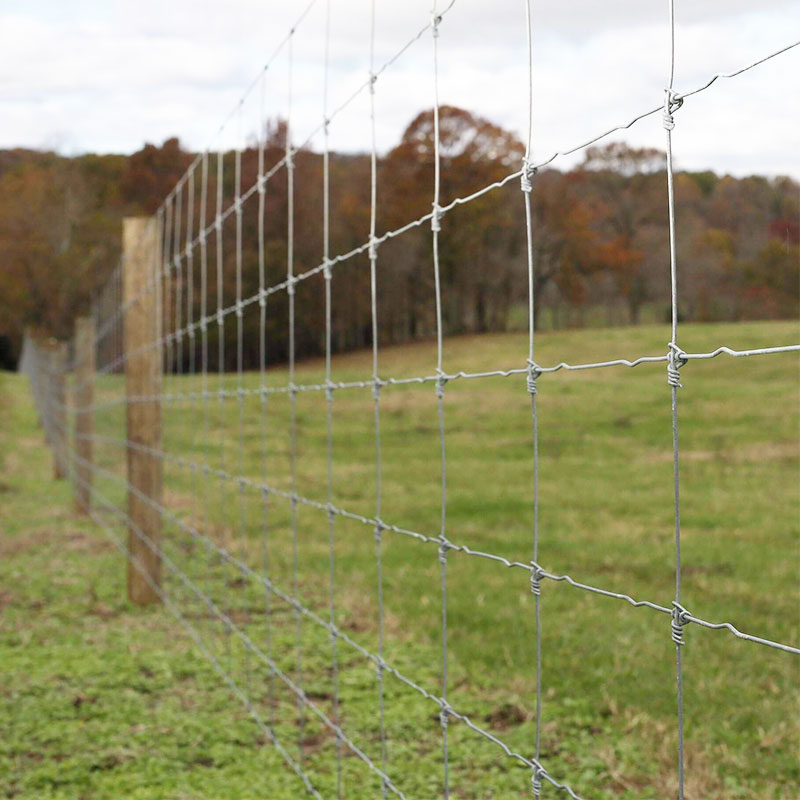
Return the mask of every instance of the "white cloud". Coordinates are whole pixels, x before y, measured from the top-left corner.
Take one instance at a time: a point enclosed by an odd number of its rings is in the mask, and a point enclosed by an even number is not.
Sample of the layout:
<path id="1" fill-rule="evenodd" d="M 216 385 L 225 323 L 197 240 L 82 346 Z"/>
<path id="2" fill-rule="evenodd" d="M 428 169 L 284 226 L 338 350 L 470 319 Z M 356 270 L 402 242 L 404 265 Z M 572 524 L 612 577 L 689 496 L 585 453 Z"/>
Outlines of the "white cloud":
<path id="1" fill-rule="evenodd" d="M 190 147 L 203 148 L 306 4 L 241 0 L 199 5 L 187 0 L 123 2 L 92 0 L 5 0 L 0 16 L 0 119 L 0 146 L 55 146 L 64 151 L 128 152 L 176 134 Z M 667 75 L 667 2 L 534 0 L 534 154 L 540 157 L 571 146 L 660 102 Z M 796 132 L 800 123 L 800 96 L 794 84 L 800 71 L 799 48 L 732 80 L 720 80 L 706 92 L 688 99 L 676 117 L 675 148 L 678 165 L 744 174 L 756 172 L 800 174 Z M 458 0 L 440 25 L 440 101 L 465 106 L 523 135 L 527 124 L 527 60 L 523 0 Z M 675 86 L 679 91 L 697 87 L 717 72 L 735 69 L 799 37 L 800 2 L 761 2 L 696 0 L 677 9 Z M 432 45 L 429 31 L 382 74 L 376 85 L 377 140 L 381 151 L 393 146 L 412 117 L 433 101 Z M 370 0 L 331 0 L 330 111 L 346 100 L 365 79 L 369 66 Z M 291 114 L 295 140 L 302 140 L 322 119 L 325 0 L 317 0 L 293 37 L 293 92 Z M 430 19 L 430 0 L 377 1 L 375 64 L 380 67 Z M 366 91 L 334 118 L 330 144 L 337 149 L 364 150 L 371 145 Z M 288 61 L 285 47 L 265 75 L 263 109 L 270 116 L 288 114 Z M 258 129 L 262 88 L 258 86 L 219 139 L 225 146 Z M 614 137 L 657 147 L 664 143 L 659 114 Z"/>

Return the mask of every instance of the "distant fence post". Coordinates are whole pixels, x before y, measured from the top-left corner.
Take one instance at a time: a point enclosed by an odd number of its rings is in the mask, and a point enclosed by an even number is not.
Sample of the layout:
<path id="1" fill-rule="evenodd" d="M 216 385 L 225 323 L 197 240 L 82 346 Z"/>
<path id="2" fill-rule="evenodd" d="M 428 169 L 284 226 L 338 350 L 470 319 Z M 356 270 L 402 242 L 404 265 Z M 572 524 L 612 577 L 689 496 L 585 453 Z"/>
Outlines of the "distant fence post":
<path id="1" fill-rule="evenodd" d="M 45 441 L 49 448 L 54 452 L 53 433 L 53 418 L 52 411 L 53 407 L 52 388 L 53 357 L 51 340 L 42 337 L 38 344 L 40 359 L 40 389 L 42 396 L 40 412 L 43 421 L 42 428 Z"/>
<path id="2" fill-rule="evenodd" d="M 129 601 L 139 604 L 158 602 L 160 598 L 155 588 L 161 586 L 161 525 L 160 508 L 162 500 L 161 425 L 161 350 L 158 340 L 158 293 L 157 289 L 158 239 L 155 218 L 125 218 L 123 225 L 123 340 L 126 386 L 128 506 L 129 522 L 127 582 Z"/>
<path id="3" fill-rule="evenodd" d="M 74 395 L 75 411 L 75 445 L 74 450 L 76 455 L 74 467 L 75 482 L 74 487 L 75 506 L 77 511 L 85 514 L 89 512 L 91 504 L 91 489 L 93 477 L 92 461 L 93 455 L 94 415 L 95 321 L 91 316 L 77 318 L 75 332 L 75 391 Z"/>
<path id="4" fill-rule="evenodd" d="M 55 479 L 64 479 L 67 474 L 67 428 L 66 395 L 65 385 L 66 381 L 67 347 L 66 342 L 57 342 L 52 345 L 50 356 L 51 383 L 50 390 L 52 401 L 53 429 L 53 439 L 52 443 L 54 475 Z"/>

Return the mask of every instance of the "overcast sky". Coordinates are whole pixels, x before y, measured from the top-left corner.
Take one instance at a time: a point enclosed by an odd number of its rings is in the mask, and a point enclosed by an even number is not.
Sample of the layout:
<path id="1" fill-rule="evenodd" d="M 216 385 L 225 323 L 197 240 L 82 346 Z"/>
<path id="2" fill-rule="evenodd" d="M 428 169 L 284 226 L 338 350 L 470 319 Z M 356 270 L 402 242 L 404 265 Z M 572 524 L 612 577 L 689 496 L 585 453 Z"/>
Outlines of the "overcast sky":
<path id="1" fill-rule="evenodd" d="M 89 151 L 127 153 L 176 135 L 190 149 L 234 144 L 259 130 L 259 116 L 288 116 L 288 47 L 284 47 L 220 135 L 219 127 L 307 5 L 306 0 L 0 0 L 0 145 L 55 149 L 67 155 Z M 662 102 L 668 67 L 667 0 L 532 0 L 534 40 L 534 158 L 571 147 Z M 676 115 L 674 147 L 678 167 L 744 174 L 800 174 L 800 51 L 798 47 L 741 76 L 721 81 L 688 101 Z M 523 136 L 527 126 L 527 55 L 524 0 L 456 0 L 439 27 L 440 101 L 466 107 Z M 732 71 L 800 38 L 799 0 L 676 0 L 676 90 L 685 92 L 706 82 L 714 73 Z M 395 144 L 410 119 L 433 102 L 433 46 L 429 30 L 380 75 L 375 87 L 378 148 L 383 152 Z M 326 0 L 317 0 L 292 37 L 293 63 L 291 121 L 295 144 L 304 140 L 322 121 Z M 370 0 L 331 0 L 329 110 L 336 109 L 362 84 L 369 70 Z M 380 68 L 430 20 L 431 0 L 376 0 L 375 67 Z M 330 123 L 331 146 L 340 150 L 368 150 L 370 143 L 368 92 L 362 92 Z M 660 113 L 611 138 L 663 148 Z M 556 162 L 564 167 L 580 158 L 576 156 Z"/>

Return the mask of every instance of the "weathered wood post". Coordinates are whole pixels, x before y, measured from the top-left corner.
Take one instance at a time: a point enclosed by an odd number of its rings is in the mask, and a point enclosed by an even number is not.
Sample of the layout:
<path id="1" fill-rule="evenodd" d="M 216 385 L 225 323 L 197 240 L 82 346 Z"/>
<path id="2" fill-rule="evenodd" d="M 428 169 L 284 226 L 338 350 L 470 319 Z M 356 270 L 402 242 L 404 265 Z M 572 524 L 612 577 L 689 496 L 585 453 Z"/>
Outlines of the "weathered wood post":
<path id="1" fill-rule="evenodd" d="M 95 347 L 95 322 L 93 317 L 87 316 L 76 319 L 75 338 L 75 390 L 74 394 L 75 412 L 75 433 L 74 494 L 76 511 L 86 514 L 90 511 L 93 474 L 92 461 L 93 457 L 94 411 Z"/>
<path id="2" fill-rule="evenodd" d="M 158 340 L 159 292 L 157 286 L 157 274 L 159 246 L 156 221 L 152 218 L 125 218 L 123 225 L 123 341 L 126 384 L 128 501 L 129 529 L 128 545 L 130 556 L 127 569 L 128 600 L 137 604 L 158 603 L 160 599 L 155 587 L 161 586 L 161 523 L 160 510 L 162 503 L 161 421 L 160 393 L 161 389 L 161 349 Z"/>
<path id="3" fill-rule="evenodd" d="M 53 439 L 52 444 L 54 477 L 61 480 L 67 476 L 67 420 L 66 397 L 66 380 L 67 346 L 65 342 L 57 342 L 53 344 L 50 356 L 51 382 L 50 391 L 52 399 L 53 431 Z"/>

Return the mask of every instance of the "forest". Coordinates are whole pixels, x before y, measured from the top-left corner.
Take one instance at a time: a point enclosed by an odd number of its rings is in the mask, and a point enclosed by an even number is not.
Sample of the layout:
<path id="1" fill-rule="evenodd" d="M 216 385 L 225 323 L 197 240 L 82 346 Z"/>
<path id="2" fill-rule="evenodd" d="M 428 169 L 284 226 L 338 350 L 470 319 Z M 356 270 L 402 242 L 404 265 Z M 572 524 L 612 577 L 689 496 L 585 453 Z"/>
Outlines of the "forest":
<path id="1" fill-rule="evenodd" d="M 71 335 L 74 316 L 88 312 L 120 258 L 121 222 L 124 216 L 153 214 L 195 157 L 174 138 L 129 155 L 82 155 L 73 157 L 22 149 L 0 151 L 0 367 L 14 368 L 25 325 L 65 339 Z M 633 324 L 666 320 L 669 302 L 668 223 L 664 152 L 615 143 L 587 148 L 582 163 L 566 171 L 548 167 L 533 176 L 532 205 L 536 323 L 543 327 Z M 680 317 L 690 321 L 796 318 L 800 299 L 800 184 L 790 177 L 732 176 L 679 170 L 675 176 Z M 238 158 L 241 193 L 258 182 L 259 164 L 272 172 L 266 186 L 262 223 L 257 191 L 242 206 L 241 297 L 257 294 L 262 264 L 267 287 L 286 278 L 288 215 L 285 123 L 274 119 L 243 151 L 208 154 L 205 188 L 198 172 L 168 213 L 183 220 L 178 243 L 169 242 L 166 250 L 185 250 L 187 230 L 209 229 L 205 307 L 198 291 L 201 265 L 198 253 L 171 280 L 193 286 L 192 303 L 175 311 L 166 326 L 176 328 L 235 301 L 237 275 L 235 226 L 230 219 L 222 229 L 221 249 L 213 242 L 215 213 L 235 202 Z M 441 220 L 440 255 L 444 327 L 449 335 L 512 330 L 526 326 L 528 284 L 524 205 L 518 179 L 449 211 Z M 430 222 L 382 242 L 377 253 L 379 338 L 381 346 L 429 337 L 436 331 Z M 519 170 L 525 147 L 514 134 L 462 108 L 441 108 L 441 206 L 468 195 Z M 433 113 L 428 109 L 411 121 L 396 146 L 377 160 L 377 236 L 396 229 L 432 211 L 434 173 Z M 370 233 L 371 161 L 369 154 L 329 154 L 330 257 L 366 244 Z M 293 268 L 295 275 L 318 266 L 323 259 L 323 153 L 300 148 L 294 154 Z M 371 342 L 370 267 L 366 252 L 335 266 L 332 284 L 332 348 L 337 352 L 363 347 Z M 297 286 L 296 354 L 304 358 L 324 353 L 324 282 L 322 274 Z M 270 296 L 267 313 L 267 352 L 270 363 L 284 362 L 288 349 L 287 296 L 280 292 Z M 245 317 L 244 362 L 249 369 L 258 365 L 258 313 Z M 233 368 L 236 346 L 211 347 L 209 368 L 220 351 L 226 368 Z M 237 326 L 229 324 L 222 333 L 233 345 Z M 263 247 L 259 248 L 259 224 L 263 225 Z"/>

